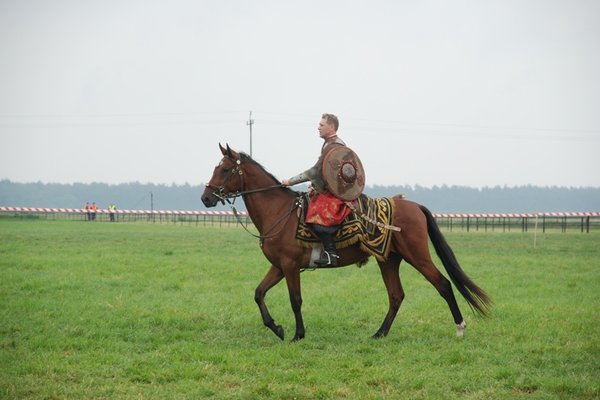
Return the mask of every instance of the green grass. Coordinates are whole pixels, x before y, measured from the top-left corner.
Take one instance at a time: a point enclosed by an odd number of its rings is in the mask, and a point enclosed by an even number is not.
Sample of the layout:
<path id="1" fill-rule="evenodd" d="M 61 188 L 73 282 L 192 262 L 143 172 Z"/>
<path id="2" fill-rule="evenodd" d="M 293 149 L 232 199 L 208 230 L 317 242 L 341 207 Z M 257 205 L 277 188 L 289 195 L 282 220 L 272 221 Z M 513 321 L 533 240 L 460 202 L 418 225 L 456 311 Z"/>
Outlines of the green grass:
<path id="1" fill-rule="evenodd" d="M 303 309 L 307 331 L 306 339 L 298 343 L 282 342 L 263 326 L 253 298 L 254 289 L 268 269 L 256 240 L 240 229 L 163 225 L 1 220 L 0 225 L 0 398 L 66 399 L 124 399 L 275 398 L 288 399 L 337 398 L 470 399 L 600 399 L 600 233 L 548 233 L 540 236 L 534 250 L 532 233 L 447 233 L 447 238 L 466 272 L 493 297 L 495 304 L 490 319 L 476 318 L 461 298 L 459 302 L 468 324 L 464 338 L 457 338 L 448 307 L 429 284 L 411 267 L 403 265 L 401 275 L 407 296 L 388 338 L 371 340 L 387 309 L 387 297 L 374 260 L 366 266 L 303 273 Z M 270 291 L 266 300 L 276 321 L 285 327 L 288 341 L 293 335 L 294 323 L 284 282 Z"/>

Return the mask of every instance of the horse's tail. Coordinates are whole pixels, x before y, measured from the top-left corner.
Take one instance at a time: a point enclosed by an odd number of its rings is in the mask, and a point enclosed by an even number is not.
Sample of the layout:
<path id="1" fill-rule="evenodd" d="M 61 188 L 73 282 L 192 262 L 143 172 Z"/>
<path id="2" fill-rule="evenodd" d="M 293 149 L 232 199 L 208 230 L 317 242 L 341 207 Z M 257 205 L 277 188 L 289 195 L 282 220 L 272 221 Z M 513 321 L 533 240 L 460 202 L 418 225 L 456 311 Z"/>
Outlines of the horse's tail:
<path id="1" fill-rule="evenodd" d="M 443 264 L 453 283 L 468 303 L 472 309 L 476 310 L 481 316 L 486 316 L 492 303 L 490 297 L 467 276 L 460 266 L 453 252 L 441 232 L 431 212 L 425 206 L 419 206 L 425 215 L 427 220 L 428 233 L 437 254 Z"/>

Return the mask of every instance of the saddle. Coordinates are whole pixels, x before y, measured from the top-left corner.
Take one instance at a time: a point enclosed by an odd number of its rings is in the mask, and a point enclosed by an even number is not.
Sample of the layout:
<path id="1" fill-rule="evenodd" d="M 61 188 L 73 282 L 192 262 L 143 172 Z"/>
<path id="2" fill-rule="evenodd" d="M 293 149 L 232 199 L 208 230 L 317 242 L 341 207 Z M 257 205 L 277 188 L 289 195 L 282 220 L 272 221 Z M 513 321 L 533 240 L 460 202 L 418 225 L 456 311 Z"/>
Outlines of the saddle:
<path id="1" fill-rule="evenodd" d="M 379 227 L 391 225 L 393 216 L 393 202 L 387 198 L 371 198 L 363 194 L 353 204 L 355 210 L 350 213 L 343 222 L 334 239 L 337 248 L 341 249 L 359 243 L 362 250 L 373 256 L 379 261 L 387 260 L 391 244 L 391 230 Z M 310 229 L 305 222 L 305 219 L 309 197 L 307 193 L 302 193 L 298 210 L 298 227 L 296 231 L 296 238 L 302 246 L 312 248 L 321 246 L 321 241 Z"/>

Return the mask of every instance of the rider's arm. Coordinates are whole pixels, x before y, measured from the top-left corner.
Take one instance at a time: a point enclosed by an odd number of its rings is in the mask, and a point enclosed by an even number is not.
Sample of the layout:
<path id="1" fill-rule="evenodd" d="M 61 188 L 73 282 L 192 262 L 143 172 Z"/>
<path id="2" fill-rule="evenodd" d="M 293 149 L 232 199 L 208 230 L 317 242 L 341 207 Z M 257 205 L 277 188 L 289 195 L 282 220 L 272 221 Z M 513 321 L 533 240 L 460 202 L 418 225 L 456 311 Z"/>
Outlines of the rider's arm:
<path id="1" fill-rule="evenodd" d="M 288 179 L 284 179 L 281 183 L 285 186 L 292 186 L 301 183 L 309 181 L 313 181 L 319 174 L 316 165 L 311 168 L 295 176 Z"/>

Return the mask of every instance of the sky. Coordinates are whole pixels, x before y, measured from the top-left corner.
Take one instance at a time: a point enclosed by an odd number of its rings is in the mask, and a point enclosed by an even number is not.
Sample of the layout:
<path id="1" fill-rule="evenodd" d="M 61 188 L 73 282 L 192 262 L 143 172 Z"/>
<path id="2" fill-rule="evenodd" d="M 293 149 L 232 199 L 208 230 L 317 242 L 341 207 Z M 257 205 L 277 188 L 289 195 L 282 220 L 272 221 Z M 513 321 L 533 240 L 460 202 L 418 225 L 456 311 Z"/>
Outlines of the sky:
<path id="1" fill-rule="evenodd" d="M 250 154 L 277 178 L 288 178 L 310 168 L 318 158 L 322 142 L 316 129 L 322 113 L 334 113 L 340 118 L 339 136 L 359 155 L 365 168 L 367 185 L 455 185 L 477 187 L 536 185 L 578 187 L 600 185 L 600 3 L 596 0 L 409 1 L 401 0 L 339 1 L 224 0 L 220 1 L 0 0 L 0 178 L 18 182 L 76 183 L 104 182 L 114 184 L 131 182 L 198 185 L 207 182 L 220 158 L 219 142 Z"/>

